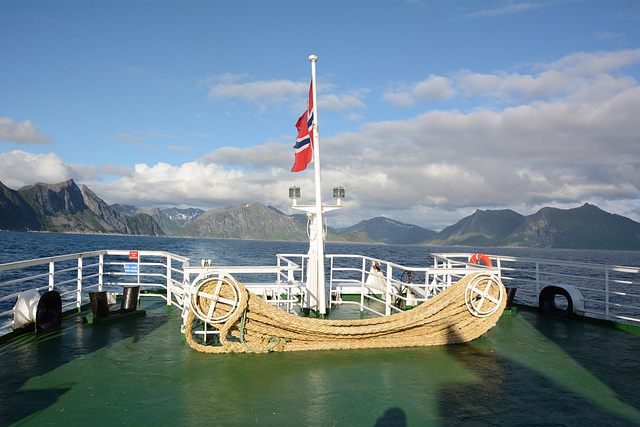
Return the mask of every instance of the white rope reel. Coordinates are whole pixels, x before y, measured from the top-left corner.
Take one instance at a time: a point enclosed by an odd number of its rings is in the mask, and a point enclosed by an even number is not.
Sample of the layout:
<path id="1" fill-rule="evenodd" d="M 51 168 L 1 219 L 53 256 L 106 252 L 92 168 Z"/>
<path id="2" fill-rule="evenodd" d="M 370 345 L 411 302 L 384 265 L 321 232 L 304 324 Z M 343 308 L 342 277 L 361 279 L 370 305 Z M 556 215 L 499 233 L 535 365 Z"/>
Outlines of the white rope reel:
<path id="1" fill-rule="evenodd" d="M 205 322 L 210 323 L 223 323 L 233 316 L 238 309 L 240 300 L 240 289 L 234 278 L 226 272 L 221 272 L 216 274 L 208 273 L 203 273 L 198 276 L 193 283 L 190 290 L 190 301 L 191 307 L 196 317 Z"/>
<path id="2" fill-rule="evenodd" d="M 479 274 L 471 279 L 465 289 L 465 303 L 470 313 L 477 317 L 487 317 L 494 313 L 499 307 L 504 297 L 504 289 L 498 278 L 494 275 L 489 276 L 485 274 Z"/>

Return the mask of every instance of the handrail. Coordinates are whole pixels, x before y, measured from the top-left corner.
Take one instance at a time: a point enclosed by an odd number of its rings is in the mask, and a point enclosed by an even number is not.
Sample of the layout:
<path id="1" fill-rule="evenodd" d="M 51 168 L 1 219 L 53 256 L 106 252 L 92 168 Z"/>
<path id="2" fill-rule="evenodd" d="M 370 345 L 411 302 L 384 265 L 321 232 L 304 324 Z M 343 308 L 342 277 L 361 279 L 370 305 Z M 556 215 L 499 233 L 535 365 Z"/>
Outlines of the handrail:
<path id="1" fill-rule="evenodd" d="M 181 287 L 184 281 L 184 270 L 172 266 L 173 260 L 187 266 L 190 258 L 162 251 L 137 250 L 137 260 L 124 259 L 123 256 L 129 257 L 132 251 L 116 250 L 100 250 L 0 264 L 0 331 L 10 328 L 13 303 L 21 292 L 31 289 L 42 290 L 56 290 L 60 293 L 64 309 L 74 308 L 79 311 L 89 301 L 88 292 L 94 290 L 105 290 L 120 291 L 114 286 L 135 284 L 145 288 L 163 289 L 167 294 L 161 296 L 169 305 L 182 306 L 179 296 L 182 292 Z M 133 263 L 137 264 L 138 274 L 125 273 L 122 266 Z M 105 277 L 115 277 L 115 281 L 105 281 Z M 182 275 L 181 280 L 173 276 Z M 147 258 L 152 260 L 146 263 Z"/>
<path id="2" fill-rule="evenodd" d="M 350 254 L 326 255 L 330 266 L 328 282 L 332 305 L 346 302 L 341 300 L 341 295 L 348 293 L 360 295 L 360 309 L 386 316 L 400 310 L 398 306 L 418 304 L 432 297 L 464 275 L 478 271 L 486 271 L 499 276 L 505 285 L 518 287 L 515 303 L 537 306 L 537 298 L 543 287 L 551 285 L 572 285 L 584 294 L 585 315 L 611 320 L 640 324 L 640 268 L 635 267 L 505 256 L 489 256 L 495 267 L 467 263 L 473 253 L 432 253 L 432 265 L 411 267 L 367 256 Z M 0 331 L 11 327 L 12 303 L 21 292 L 29 289 L 46 290 L 58 290 L 63 298 L 63 307 L 79 309 L 88 302 L 88 292 L 94 290 L 118 291 L 118 286 L 137 284 L 144 288 L 162 289 L 166 292 L 160 295 L 169 306 L 184 307 L 185 284 L 190 283 L 190 276 L 203 269 L 189 266 L 190 258 L 162 251 L 136 251 L 136 259 L 129 259 L 133 251 L 123 250 L 99 250 L 0 264 Z M 305 285 L 309 254 L 277 254 L 275 266 L 238 267 L 208 267 L 213 271 L 221 270 L 241 274 L 269 275 L 271 283 L 260 284 L 260 288 L 273 288 L 278 296 L 280 291 L 296 289 L 307 299 Z M 401 277 L 404 271 L 411 271 L 415 280 L 411 283 Z M 138 273 L 125 272 L 125 267 L 134 263 Z M 379 272 L 370 270 L 373 262 L 381 267 Z"/>
<path id="3" fill-rule="evenodd" d="M 547 260 L 523 257 L 503 256 L 489 256 L 499 272 L 504 285 L 518 287 L 515 302 L 531 306 L 538 306 L 537 297 L 545 286 L 573 286 L 583 294 L 586 303 L 585 314 L 593 317 L 636 324 L 640 324 L 640 295 L 638 291 L 640 284 L 640 267 L 588 263 L 558 260 Z M 468 253 L 438 253 L 433 255 L 435 267 L 441 264 L 459 265 L 474 254 Z M 620 290 L 621 285 L 626 289 Z"/>

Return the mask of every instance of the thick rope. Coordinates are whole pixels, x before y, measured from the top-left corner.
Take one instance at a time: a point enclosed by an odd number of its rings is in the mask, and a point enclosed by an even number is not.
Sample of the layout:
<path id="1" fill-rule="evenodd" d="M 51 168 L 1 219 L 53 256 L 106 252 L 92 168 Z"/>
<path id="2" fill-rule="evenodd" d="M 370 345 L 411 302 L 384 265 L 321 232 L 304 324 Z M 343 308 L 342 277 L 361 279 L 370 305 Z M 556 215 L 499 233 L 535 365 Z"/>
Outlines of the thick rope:
<path id="1" fill-rule="evenodd" d="M 220 346 L 202 345 L 194 339 L 192 330 L 195 319 L 193 309 L 189 310 L 185 327 L 186 340 L 193 349 L 208 353 L 291 351 L 393 347 L 425 346 L 468 342 L 486 333 L 498 320 L 506 303 L 506 293 L 499 278 L 496 285 L 490 288 L 490 296 L 496 300 L 502 295 L 497 308 L 490 316 L 477 317 L 470 313 L 465 303 L 465 289 L 471 280 L 477 280 L 477 287 L 483 290 L 490 277 L 487 273 L 468 275 L 426 302 L 410 310 L 388 316 L 367 319 L 347 320 L 325 320 L 302 317 L 287 313 L 275 307 L 247 290 L 242 284 L 235 282 L 240 291 L 237 310 L 223 324 L 209 323 L 220 331 Z M 196 298 L 199 312 L 209 313 L 211 301 L 204 298 Z M 213 317 L 223 317 L 232 308 L 218 303 L 213 311 Z M 234 295 L 231 285 L 220 287 L 220 297 L 231 299 Z M 204 285 L 201 289 L 207 294 L 218 285 L 218 279 L 213 279 Z"/>

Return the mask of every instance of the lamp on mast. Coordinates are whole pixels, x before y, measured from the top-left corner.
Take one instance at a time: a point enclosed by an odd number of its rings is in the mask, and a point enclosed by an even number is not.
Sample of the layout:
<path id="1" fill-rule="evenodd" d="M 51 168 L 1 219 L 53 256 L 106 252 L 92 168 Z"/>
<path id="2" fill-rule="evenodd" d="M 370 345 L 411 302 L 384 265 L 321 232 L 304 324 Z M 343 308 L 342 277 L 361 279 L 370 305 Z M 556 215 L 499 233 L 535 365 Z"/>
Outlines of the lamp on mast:
<path id="1" fill-rule="evenodd" d="M 292 201 L 292 208 L 307 212 L 307 232 L 310 242 L 308 255 L 309 255 L 307 274 L 307 289 L 309 293 L 306 301 L 307 305 L 305 308 L 312 310 L 316 310 L 320 315 L 326 315 L 330 299 L 328 290 L 326 284 L 324 270 L 324 245 L 325 241 L 324 218 L 324 214 L 331 211 L 342 208 L 342 200 L 345 196 L 345 190 L 343 186 L 333 188 L 333 196 L 336 201 L 336 205 L 321 205 L 319 212 L 316 204 L 303 205 L 297 203 L 301 195 L 299 187 L 295 186 L 289 188 L 289 197 Z"/>

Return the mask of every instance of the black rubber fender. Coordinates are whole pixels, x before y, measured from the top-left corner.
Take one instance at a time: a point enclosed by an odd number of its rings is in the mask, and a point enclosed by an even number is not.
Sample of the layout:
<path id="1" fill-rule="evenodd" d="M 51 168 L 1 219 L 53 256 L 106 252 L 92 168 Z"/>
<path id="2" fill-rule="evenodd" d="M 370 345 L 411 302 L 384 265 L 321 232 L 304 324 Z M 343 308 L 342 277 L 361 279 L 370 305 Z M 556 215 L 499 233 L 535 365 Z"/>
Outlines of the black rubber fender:
<path id="1" fill-rule="evenodd" d="M 56 328 L 60 328 L 62 319 L 62 304 L 60 295 L 57 291 L 53 290 L 43 294 L 38 303 L 36 314 L 36 332 L 41 333 Z"/>
<path id="2" fill-rule="evenodd" d="M 547 286 L 539 293 L 539 312 L 545 315 L 568 319 L 573 319 L 574 309 L 574 305 L 572 297 L 568 290 L 558 286 Z M 558 308 L 555 303 L 555 298 L 557 295 L 561 295 L 565 297 L 567 301 L 567 307 L 564 309 Z"/>

